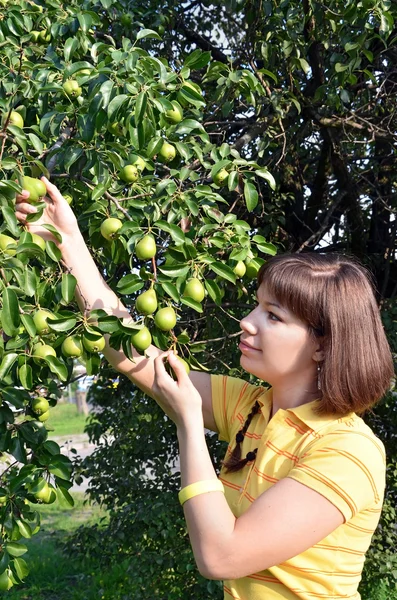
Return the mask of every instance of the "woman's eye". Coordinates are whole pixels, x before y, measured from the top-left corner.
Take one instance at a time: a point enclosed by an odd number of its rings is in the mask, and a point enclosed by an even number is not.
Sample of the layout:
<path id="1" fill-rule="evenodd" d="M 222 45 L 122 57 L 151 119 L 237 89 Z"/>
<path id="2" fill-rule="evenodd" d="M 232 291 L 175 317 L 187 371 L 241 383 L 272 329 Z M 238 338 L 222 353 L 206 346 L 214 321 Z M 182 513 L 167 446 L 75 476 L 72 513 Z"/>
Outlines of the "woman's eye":
<path id="1" fill-rule="evenodd" d="M 273 313 L 269 311 L 269 318 L 273 320 L 280 321 L 280 319 Z"/>

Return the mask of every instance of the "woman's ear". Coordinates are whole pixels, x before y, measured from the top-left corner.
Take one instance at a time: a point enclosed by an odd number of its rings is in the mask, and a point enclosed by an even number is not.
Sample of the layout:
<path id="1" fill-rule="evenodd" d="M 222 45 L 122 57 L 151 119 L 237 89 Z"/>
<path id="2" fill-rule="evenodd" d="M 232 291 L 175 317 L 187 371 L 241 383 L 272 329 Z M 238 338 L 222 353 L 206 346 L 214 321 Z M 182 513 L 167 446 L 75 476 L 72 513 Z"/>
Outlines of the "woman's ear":
<path id="1" fill-rule="evenodd" d="M 325 358 L 325 353 L 323 349 L 323 342 L 322 338 L 318 338 L 317 341 L 317 348 L 312 357 L 314 361 L 319 362 L 323 361 Z"/>

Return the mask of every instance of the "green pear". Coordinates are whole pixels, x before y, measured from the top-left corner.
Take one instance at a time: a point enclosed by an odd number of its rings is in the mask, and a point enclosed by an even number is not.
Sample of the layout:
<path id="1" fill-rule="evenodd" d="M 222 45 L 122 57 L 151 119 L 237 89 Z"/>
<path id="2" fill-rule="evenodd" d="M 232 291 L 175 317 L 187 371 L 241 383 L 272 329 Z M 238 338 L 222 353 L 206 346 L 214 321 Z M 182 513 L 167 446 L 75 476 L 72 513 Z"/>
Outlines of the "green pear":
<path id="1" fill-rule="evenodd" d="M 27 201 L 31 203 L 36 203 L 40 201 L 46 194 L 46 186 L 41 180 L 24 175 L 22 185 L 23 189 L 29 191 L 30 195 Z"/>

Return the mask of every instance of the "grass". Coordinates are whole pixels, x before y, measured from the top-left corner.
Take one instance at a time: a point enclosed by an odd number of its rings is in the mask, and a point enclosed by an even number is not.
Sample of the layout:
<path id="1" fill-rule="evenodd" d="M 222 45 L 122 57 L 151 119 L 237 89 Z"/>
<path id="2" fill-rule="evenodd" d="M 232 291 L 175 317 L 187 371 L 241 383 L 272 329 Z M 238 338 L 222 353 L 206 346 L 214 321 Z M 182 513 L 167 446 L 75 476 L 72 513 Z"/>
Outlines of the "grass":
<path id="1" fill-rule="evenodd" d="M 76 405 L 71 403 L 63 403 L 57 404 L 54 408 L 50 408 L 50 416 L 46 423 L 47 428 L 50 430 L 50 437 L 83 434 L 86 421 L 86 416 L 77 412 Z"/>
<path id="2" fill-rule="evenodd" d="M 42 526 L 39 533 L 29 540 L 23 540 L 29 548 L 28 553 L 23 557 L 26 561 L 30 571 L 23 585 L 15 586 L 7 593 L 7 600 L 114 600 L 128 597 L 128 577 L 126 573 L 126 565 L 121 564 L 105 572 L 88 561 L 78 555 L 74 559 L 64 555 L 61 548 L 61 541 L 81 524 L 93 524 L 105 516 L 105 512 L 97 506 L 85 505 L 83 493 L 74 493 L 75 504 L 73 508 L 60 506 L 58 502 L 52 505 L 39 507 L 42 518 Z"/>

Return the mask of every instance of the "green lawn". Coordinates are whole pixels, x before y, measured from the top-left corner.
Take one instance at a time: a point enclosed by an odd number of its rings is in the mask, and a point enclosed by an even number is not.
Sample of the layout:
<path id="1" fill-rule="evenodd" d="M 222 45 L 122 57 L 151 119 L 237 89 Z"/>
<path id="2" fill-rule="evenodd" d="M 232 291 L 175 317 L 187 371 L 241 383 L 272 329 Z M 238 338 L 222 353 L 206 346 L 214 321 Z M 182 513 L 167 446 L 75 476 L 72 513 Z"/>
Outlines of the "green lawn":
<path id="1" fill-rule="evenodd" d="M 49 430 L 49 437 L 83 434 L 86 422 L 86 418 L 83 414 L 79 414 L 75 404 L 67 403 L 61 403 L 50 409 L 50 417 L 46 422 L 46 426 Z"/>
<path id="2" fill-rule="evenodd" d="M 107 572 L 78 556 L 72 559 L 62 554 L 61 543 L 66 536 L 80 525 L 98 522 L 106 514 L 97 506 L 84 505 L 83 499 L 84 495 L 80 493 L 74 493 L 75 504 L 73 508 L 60 506 L 58 502 L 52 505 L 39 507 L 42 518 L 42 527 L 39 533 L 30 540 L 25 541 L 29 549 L 28 553 L 24 557 L 28 565 L 30 572 L 23 585 L 13 587 L 7 595 L 8 600 L 113 600 L 122 599 L 128 591 L 128 577 L 126 573 L 126 565 L 121 564 Z"/>

